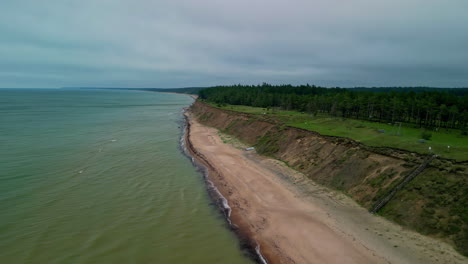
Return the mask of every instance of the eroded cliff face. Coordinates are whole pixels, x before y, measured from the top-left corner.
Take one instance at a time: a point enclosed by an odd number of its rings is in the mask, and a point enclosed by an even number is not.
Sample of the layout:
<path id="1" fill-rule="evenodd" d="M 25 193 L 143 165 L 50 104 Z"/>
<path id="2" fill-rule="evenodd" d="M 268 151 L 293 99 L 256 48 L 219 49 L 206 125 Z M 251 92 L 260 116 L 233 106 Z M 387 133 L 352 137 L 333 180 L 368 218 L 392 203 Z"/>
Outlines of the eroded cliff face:
<path id="1" fill-rule="evenodd" d="M 283 161 L 291 167 L 303 173 L 316 182 L 341 191 L 350 196 L 368 210 L 390 190 L 417 167 L 427 157 L 419 154 L 397 149 L 369 147 L 350 139 L 320 135 L 314 132 L 287 126 L 266 116 L 247 114 L 218 109 L 197 100 L 190 109 L 200 123 L 211 126 L 236 137 L 246 143 L 256 147 L 257 152 Z M 468 206 L 468 164 L 439 159 L 434 162 L 396 195 L 379 213 L 385 217 L 425 234 L 441 238 L 453 244 L 461 252 L 467 256 L 468 250 L 464 247 L 468 242 L 468 214 L 465 210 Z"/>

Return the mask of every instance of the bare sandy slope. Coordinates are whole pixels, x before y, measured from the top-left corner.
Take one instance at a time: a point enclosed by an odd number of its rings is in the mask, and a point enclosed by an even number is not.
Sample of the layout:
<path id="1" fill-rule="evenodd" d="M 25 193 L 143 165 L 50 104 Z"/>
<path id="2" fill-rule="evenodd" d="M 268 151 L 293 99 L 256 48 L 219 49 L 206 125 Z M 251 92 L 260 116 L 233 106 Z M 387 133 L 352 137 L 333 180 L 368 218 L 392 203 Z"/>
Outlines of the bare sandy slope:
<path id="1" fill-rule="evenodd" d="M 371 215 L 348 198 L 311 182 L 302 175 L 288 168 L 275 160 L 265 158 L 251 152 L 247 152 L 223 142 L 216 129 L 203 126 L 188 116 L 190 124 L 189 139 L 197 157 L 210 169 L 209 178 L 227 199 L 232 209 L 231 220 L 246 235 L 253 239 L 259 244 L 262 253 L 269 263 L 420 263 L 466 263 L 466 259 L 458 254 L 448 245 L 405 230 L 379 217 Z"/>

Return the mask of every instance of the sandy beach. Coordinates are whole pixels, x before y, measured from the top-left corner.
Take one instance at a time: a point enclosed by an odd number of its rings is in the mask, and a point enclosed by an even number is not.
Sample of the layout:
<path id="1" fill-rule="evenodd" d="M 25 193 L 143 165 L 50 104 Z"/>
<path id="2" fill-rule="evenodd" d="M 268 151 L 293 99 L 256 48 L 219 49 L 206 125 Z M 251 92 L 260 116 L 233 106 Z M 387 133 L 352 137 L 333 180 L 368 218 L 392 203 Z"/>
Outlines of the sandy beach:
<path id="1" fill-rule="evenodd" d="M 232 210 L 230 219 L 241 233 L 259 245 L 261 253 L 268 263 L 448 263 L 465 263 L 466 259 L 458 254 L 447 244 L 404 229 L 380 217 L 372 215 L 344 195 L 313 183 L 303 175 L 289 168 L 278 161 L 260 156 L 254 152 L 244 151 L 242 147 L 227 143 L 216 129 L 201 125 L 186 112 L 189 125 L 187 140 L 191 154 L 209 169 L 209 178 L 227 200 Z"/>

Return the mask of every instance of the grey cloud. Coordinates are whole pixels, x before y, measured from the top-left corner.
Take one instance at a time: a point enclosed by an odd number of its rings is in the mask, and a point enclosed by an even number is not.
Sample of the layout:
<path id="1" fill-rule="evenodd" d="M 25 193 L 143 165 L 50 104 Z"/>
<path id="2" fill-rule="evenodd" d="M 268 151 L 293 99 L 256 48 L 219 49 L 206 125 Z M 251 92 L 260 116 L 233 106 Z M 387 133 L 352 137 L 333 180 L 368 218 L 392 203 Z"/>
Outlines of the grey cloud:
<path id="1" fill-rule="evenodd" d="M 0 87 L 116 86 L 121 87 L 173 87 L 241 83 L 313 83 L 326 86 L 397 85 L 468 86 L 468 17 L 463 10 L 468 10 L 468 3 L 464 0 L 438 1 L 434 0 L 390 1 L 357 0 L 353 1 L 338 0 L 318 1 L 295 0 L 289 1 L 244 0 L 232 1 L 200 0 L 196 1 L 120 0 L 45 1 L 19 0 L 0 2 L 2 13 L 0 20 Z"/>

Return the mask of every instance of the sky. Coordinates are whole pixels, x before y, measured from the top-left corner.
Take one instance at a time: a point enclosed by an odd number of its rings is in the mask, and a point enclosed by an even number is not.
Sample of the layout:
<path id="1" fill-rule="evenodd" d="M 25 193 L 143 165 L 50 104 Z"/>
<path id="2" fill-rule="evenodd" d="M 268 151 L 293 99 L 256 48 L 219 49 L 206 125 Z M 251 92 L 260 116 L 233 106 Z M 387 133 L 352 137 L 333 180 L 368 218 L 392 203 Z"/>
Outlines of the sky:
<path id="1" fill-rule="evenodd" d="M 170 0 L 1 0 L 0 5 L 0 88 L 35 87 L 49 88 L 74 86 L 111 87 L 158 87 L 163 88 L 219 85 L 224 84 L 258 84 L 264 82 L 275 84 L 313 84 L 330 87 L 377 86 L 411 86 L 468 87 L 468 0 L 282 0 Z"/>

